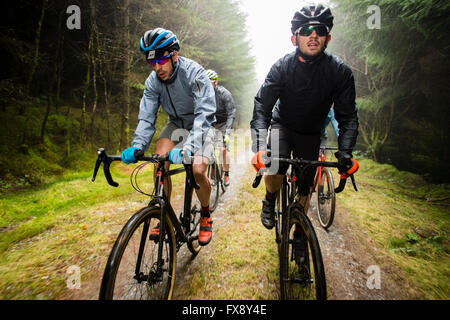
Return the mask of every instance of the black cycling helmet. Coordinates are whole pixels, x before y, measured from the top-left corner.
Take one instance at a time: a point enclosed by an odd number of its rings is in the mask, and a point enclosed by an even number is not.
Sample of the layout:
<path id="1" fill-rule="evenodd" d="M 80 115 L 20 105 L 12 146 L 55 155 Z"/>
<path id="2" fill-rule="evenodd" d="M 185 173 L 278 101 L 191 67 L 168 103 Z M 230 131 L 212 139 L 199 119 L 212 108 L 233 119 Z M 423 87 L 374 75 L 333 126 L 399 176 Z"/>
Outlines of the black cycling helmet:
<path id="1" fill-rule="evenodd" d="M 171 52 L 175 50 L 179 51 L 180 49 L 179 42 L 176 36 L 172 31 L 161 28 L 156 28 L 151 30 L 146 31 L 139 41 L 140 50 L 146 55 L 147 60 L 151 59 L 155 59 L 159 58 L 163 56 L 165 51 Z"/>
<path id="2" fill-rule="evenodd" d="M 295 12 L 294 16 L 291 22 L 291 30 L 293 35 L 301 26 L 308 25 L 317 24 L 321 24 L 326 26 L 329 33 L 333 26 L 333 20 L 334 18 L 329 7 L 325 7 L 325 6 L 321 4 L 316 5 L 311 5 L 305 6 L 299 11 Z"/>

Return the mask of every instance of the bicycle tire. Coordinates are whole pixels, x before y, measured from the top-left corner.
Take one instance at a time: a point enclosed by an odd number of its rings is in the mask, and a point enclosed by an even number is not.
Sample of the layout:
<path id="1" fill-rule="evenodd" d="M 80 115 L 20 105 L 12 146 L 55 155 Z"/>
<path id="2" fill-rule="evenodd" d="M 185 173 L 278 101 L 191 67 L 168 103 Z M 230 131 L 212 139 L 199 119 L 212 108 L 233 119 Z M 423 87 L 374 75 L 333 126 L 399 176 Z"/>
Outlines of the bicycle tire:
<path id="1" fill-rule="evenodd" d="M 137 299 L 142 300 L 158 299 L 159 300 L 171 299 L 173 292 L 175 282 L 176 262 L 176 240 L 173 225 L 169 217 L 166 214 L 165 232 L 163 249 L 164 269 L 161 281 L 151 279 L 156 279 L 154 271 L 157 263 L 158 247 L 158 241 L 149 240 L 149 231 L 160 222 L 161 215 L 161 211 L 159 207 L 145 207 L 134 214 L 128 221 L 123 228 L 114 245 L 105 268 L 102 280 L 99 298 L 101 300 L 111 300 L 116 299 L 133 300 Z M 139 276 L 139 280 L 136 279 L 136 271 L 138 251 L 142 244 L 144 244 L 143 254 Z"/>
<path id="2" fill-rule="evenodd" d="M 216 163 L 215 163 L 208 165 L 207 174 L 208 172 L 208 177 L 210 180 L 211 187 L 210 200 L 210 210 L 211 214 L 216 208 L 218 204 L 220 196 L 220 179 L 218 167 Z"/>
<path id="3" fill-rule="evenodd" d="M 326 289 L 326 282 L 324 268 L 319 244 L 313 227 L 307 216 L 297 208 L 295 207 L 285 213 L 290 217 L 282 220 L 282 236 L 280 260 L 280 288 L 282 300 L 326 300 L 327 296 Z M 297 232 L 303 240 L 300 246 L 303 249 L 301 254 L 294 254 L 294 241 L 298 241 L 293 239 L 293 233 L 297 227 Z"/>
<path id="4" fill-rule="evenodd" d="M 199 253 L 202 247 L 198 242 L 198 237 L 200 229 L 201 204 L 197 197 L 195 192 L 193 191 L 191 204 L 193 204 L 190 215 L 191 237 L 187 244 L 189 250 L 195 257 Z"/>
<path id="5" fill-rule="evenodd" d="M 277 195 L 275 203 L 275 234 L 276 238 L 275 238 L 277 245 L 278 254 L 280 255 L 281 249 L 281 229 L 282 221 L 281 223 L 282 217 L 282 207 L 281 203 L 282 193 L 282 189 L 280 189 L 277 193 Z"/>
<path id="6" fill-rule="evenodd" d="M 334 219 L 335 211 L 336 198 L 334 190 L 334 181 L 331 172 L 326 168 L 322 168 L 321 175 L 319 182 L 317 186 L 317 203 L 316 210 L 319 222 L 324 229 L 328 229 L 332 224 Z"/>

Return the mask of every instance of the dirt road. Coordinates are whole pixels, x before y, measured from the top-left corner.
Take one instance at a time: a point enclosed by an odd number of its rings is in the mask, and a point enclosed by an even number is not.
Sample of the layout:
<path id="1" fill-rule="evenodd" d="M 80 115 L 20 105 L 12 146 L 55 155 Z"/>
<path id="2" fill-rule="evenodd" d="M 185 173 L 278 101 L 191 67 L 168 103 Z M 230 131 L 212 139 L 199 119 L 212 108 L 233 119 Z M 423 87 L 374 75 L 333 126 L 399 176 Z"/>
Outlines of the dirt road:
<path id="1" fill-rule="evenodd" d="M 401 286 L 400 278 L 395 276 L 396 272 L 395 268 L 387 271 L 384 264 L 382 269 L 378 267 L 379 259 L 376 248 L 367 237 L 363 230 L 358 229 L 354 224 L 349 213 L 345 212 L 340 205 L 338 195 L 336 215 L 333 225 L 326 231 L 320 227 L 314 214 L 315 200 L 312 201 L 309 216 L 313 223 L 318 236 L 322 252 L 326 273 L 328 299 L 336 300 L 362 299 L 366 300 L 407 299 Z M 174 299 L 202 299 L 203 295 L 192 294 L 192 282 L 196 276 L 201 278 L 204 267 L 215 263 L 215 253 L 217 240 L 212 242 L 207 246 L 203 248 L 198 256 L 193 258 L 185 245 L 180 249 L 178 256 Z M 243 226 L 229 224 L 228 211 L 230 206 L 236 206 L 241 199 L 243 190 L 250 187 L 249 177 L 254 174 L 249 172 L 250 168 L 248 164 L 249 154 L 240 155 L 233 167 L 230 176 L 232 183 L 222 198 L 214 214 L 214 234 L 218 233 L 223 228 L 230 228 L 239 229 Z M 99 259 L 93 268 L 83 279 L 83 285 L 81 289 L 68 291 L 61 299 L 97 299 L 103 270 L 107 257 Z M 220 279 L 208 278 L 207 287 L 214 287 L 216 291 L 224 289 L 228 282 Z M 262 276 L 260 281 L 265 282 L 258 285 L 262 288 L 269 288 L 273 291 L 277 291 L 278 284 L 266 283 L 271 281 Z M 259 224 L 259 209 L 252 213 L 252 223 Z M 276 294 L 259 297 L 259 299 L 276 299 Z M 275 247 L 275 241 L 269 237 L 267 241 L 272 241 Z M 205 297 L 215 297 L 214 292 Z M 238 250 L 234 255 L 240 255 Z"/>

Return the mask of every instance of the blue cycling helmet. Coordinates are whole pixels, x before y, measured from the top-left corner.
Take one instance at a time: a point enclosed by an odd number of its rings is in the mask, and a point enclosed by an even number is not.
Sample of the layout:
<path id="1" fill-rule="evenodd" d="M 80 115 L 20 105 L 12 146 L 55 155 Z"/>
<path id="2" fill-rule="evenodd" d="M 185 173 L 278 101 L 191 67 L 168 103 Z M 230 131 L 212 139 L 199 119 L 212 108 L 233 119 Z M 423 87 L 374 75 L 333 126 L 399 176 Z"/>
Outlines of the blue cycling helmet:
<path id="1" fill-rule="evenodd" d="M 175 50 L 178 51 L 180 50 L 179 41 L 176 36 L 172 31 L 161 28 L 156 28 L 151 30 L 146 31 L 139 41 L 140 50 L 146 55 L 147 60 L 159 58 L 163 56 L 165 51 L 171 52 Z"/>

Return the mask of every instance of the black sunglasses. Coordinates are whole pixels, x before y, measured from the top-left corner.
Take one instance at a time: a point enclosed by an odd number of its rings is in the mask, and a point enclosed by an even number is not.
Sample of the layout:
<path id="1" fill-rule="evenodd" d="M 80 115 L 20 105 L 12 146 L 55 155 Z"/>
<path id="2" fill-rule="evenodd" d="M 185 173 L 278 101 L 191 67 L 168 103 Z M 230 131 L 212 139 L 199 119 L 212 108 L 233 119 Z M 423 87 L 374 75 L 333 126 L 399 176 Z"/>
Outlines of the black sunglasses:
<path id="1" fill-rule="evenodd" d="M 328 35 L 328 28 L 324 25 L 309 25 L 307 26 L 303 26 L 298 29 L 297 30 L 295 33 L 300 35 L 301 36 L 310 36 L 315 29 L 317 35 L 320 36 L 324 36 Z"/>

